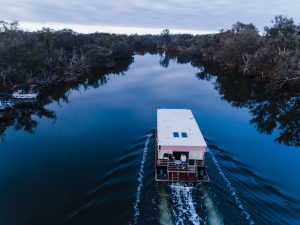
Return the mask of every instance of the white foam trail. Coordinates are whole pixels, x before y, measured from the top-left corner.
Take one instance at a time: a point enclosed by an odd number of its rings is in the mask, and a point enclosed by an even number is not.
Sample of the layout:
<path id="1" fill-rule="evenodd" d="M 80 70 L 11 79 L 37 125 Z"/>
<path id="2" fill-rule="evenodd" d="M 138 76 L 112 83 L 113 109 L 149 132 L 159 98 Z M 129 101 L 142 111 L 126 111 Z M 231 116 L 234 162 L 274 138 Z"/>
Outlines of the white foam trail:
<path id="1" fill-rule="evenodd" d="M 202 191 L 204 196 L 203 198 L 204 200 L 204 204 L 207 210 L 207 220 L 209 225 L 223 225 L 223 223 L 222 219 L 216 209 L 212 200 L 209 196 L 209 193 L 203 187 Z"/>
<path id="2" fill-rule="evenodd" d="M 159 208 L 160 216 L 159 221 L 161 225 L 173 225 L 172 217 L 169 210 L 170 210 L 168 202 L 168 197 L 170 196 L 166 193 L 165 186 L 163 185 L 160 190 L 160 202 L 158 206 Z"/>
<path id="3" fill-rule="evenodd" d="M 238 195 L 236 190 L 231 183 L 227 178 L 223 172 L 220 166 L 213 153 L 209 148 L 208 150 L 208 154 L 209 152 L 212 158 L 213 162 L 215 165 L 219 173 L 226 183 L 227 187 L 229 190 L 237 205 L 242 212 L 242 215 L 245 216 L 246 220 L 250 222 L 249 223 L 250 225 L 254 225 L 255 224 L 253 220 L 252 220 L 250 215 L 245 209 Z"/>
<path id="4" fill-rule="evenodd" d="M 147 135 L 146 138 L 145 144 L 144 146 L 142 158 L 140 168 L 138 175 L 138 179 L 137 182 L 138 184 L 136 192 L 136 198 L 133 206 L 134 212 L 134 217 L 133 224 L 138 224 L 139 214 L 140 216 L 139 206 L 141 195 L 141 190 L 143 185 L 144 167 L 147 156 L 148 148 L 150 141 L 150 139 L 151 135 Z"/>
<path id="5" fill-rule="evenodd" d="M 195 225 L 199 225 L 201 221 L 201 219 L 197 213 L 194 204 L 192 194 L 192 187 L 189 187 L 185 185 L 177 184 L 173 184 L 171 185 L 172 195 L 173 201 L 175 205 L 175 207 L 173 210 L 176 225 L 184 225 L 188 223 L 191 223 Z"/>

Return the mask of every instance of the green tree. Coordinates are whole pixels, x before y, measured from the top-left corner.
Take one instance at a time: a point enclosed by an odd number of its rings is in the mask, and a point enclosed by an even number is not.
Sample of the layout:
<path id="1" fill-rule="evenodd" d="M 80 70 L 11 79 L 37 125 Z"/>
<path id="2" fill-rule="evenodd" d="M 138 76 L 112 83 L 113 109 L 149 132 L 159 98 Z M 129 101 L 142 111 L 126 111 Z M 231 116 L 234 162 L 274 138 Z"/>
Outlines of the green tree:
<path id="1" fill-rule="evenodd" d="M 169 44 L 171 41 L 171 35 L 169 29 L 165 29 L 161 32 L 161 36 L 164 44 Z"/>

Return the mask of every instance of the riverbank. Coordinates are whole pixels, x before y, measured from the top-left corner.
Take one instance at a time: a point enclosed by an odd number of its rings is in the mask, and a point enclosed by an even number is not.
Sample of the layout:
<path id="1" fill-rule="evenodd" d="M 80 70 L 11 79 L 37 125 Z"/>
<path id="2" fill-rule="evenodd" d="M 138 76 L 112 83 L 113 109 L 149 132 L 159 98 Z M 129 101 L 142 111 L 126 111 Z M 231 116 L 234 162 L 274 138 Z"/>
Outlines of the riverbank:
<path id="1" fill-rule="evenodd" d="M 167 58 L 180 58 L 184 61 L 189 61 L 195 66 L 200 66 L 204 63 L 214 65 L 221 71 L 237 74 L 245 78 L 250 82 L 257 83 L 266 83 L 265 90 L 274 93 L 279 93 L 286 92 L 292 95 L 300 95 L 300 89 L 300 26 L 295 24 L 294 20 L 280 16 L 276 16 L 271 27 L 265 27 L 264 33 L 260 34 L 257 28 L 252 24 L 245 24 L 238 22 L 232 26 L 231 30 L 222 30 L 218 33 L 209 35 L 191 35 L 187 34 L 179 35 L 171 35 L 168 30 L 164 30 L 160 37 L 146 36 L 134 38 L 134 45 L 137 49 L 145 47 L 150 51 L 156 49 L 167 54 Z"/>
<path id="2" fill-rule="evenodd" d="M 85 76 L 91 73 L 97 74 L 107 70 L 115 68 L 118 62 L 124 60 L 130 61 L 135 54 L 154 53 L 165 54 L 165 59 L 160 63 L 163 65 L 173 58 L 192 63 L 193 66 L 201 66 L 205 63 L 213 65 L 226 72 L 238 74 L 253 83 L 264 83 L 266 91 L 277 93 L 285 92 L 291 95 L 300 95 L 300 50 L 299 46 L 300 26 L 295 24 L 293 20 L 280 16 L 274 18 L 273 27 L 265 27 L 265 32 L 262 36 L 253 24 L 244 24 L 239 22 L 233 25 L 231 30 L 222 30 L 218 33 L 209 35 L 199 35 L 183 34 L 171 35 L 168 30 L 164 30 L 160 35 L 122 35 L 102 33 L 80 34 L 68 29 L 56 31 L 46 28 L 36 32 L 26 32 L 20 29 L 17 22 L 8 23 L 1 21 L 0 26 L 0 56 L 2 60 L 0 64 L 0 82 L 2 91 L 8 91 L 13 84 L 28 82 L 38 83 L 43 87 L 48 87 L 54 85 L 74 83 L 78 82 Z"/>

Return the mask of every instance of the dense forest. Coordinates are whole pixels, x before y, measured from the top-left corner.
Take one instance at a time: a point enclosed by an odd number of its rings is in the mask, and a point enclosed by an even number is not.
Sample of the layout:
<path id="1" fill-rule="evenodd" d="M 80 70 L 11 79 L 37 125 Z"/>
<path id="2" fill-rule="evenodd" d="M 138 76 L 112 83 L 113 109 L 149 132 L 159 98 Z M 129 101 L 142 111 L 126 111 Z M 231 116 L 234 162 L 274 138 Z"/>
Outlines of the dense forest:
<path id="1" fill-rule="evenodd" d="M 120 35 L 99 34 L 97 33 L 88 35 L 75 33 L 71 30 L 64 30 L 56 31 L 46 28 L 36 32 L 26 32 L 18 28 L 18 22 L 7 23 L 2 21 L 0 24 L 0 70 L 2 89 L 9 89 L 11 85 L 16 83 L 33 82 L 45 87 L 57 84 L 78 82 L 85 75 L 94 71 L 101 71 L 112 68 L 116 66 L 117 61 L 124 59 L 132 59 L 133 51 L 127 43 L 127 37 Z"/>
<path id="2" fill-rule="evenodd" d="M 165 59 L 160 64 L 167 63 L 168 58 L 178 57 L 196 66 L 204 63 L 215 66 L 224 71 L 232 72 L 246 78 L 247 82 L 264 83 L 265 91 L 280 92 L 287 92 L 293 95 L 300 94 L 300 25 L 296 25 L 293 19 L 280 16 L 276 16 L 271 27 L 265 27 L 264 33 L 260 34 L 257 28 L 252 24 L 245 24 L 238 22 L 228 30 L 222 30 L 218 33 L 205 35 L 176 34 L 170 34 L 166 28 L 160 35 L 122 35 L 102 33 L 80 34 L 68 29 L 55 31 L 47 27 L 35 32 L 28 32 L 19 28 L 17 21 L 11 22 L 0 21 L 0 82 L 2 91 L 8 91 L 14 83 L 34 82 L 46 87 L 57 84 L 78 82 L 89 74 L 96 74 L 115 67 L 119 60 L 132 60 L 133 55 L 147 52 L 165 54 Z"/>

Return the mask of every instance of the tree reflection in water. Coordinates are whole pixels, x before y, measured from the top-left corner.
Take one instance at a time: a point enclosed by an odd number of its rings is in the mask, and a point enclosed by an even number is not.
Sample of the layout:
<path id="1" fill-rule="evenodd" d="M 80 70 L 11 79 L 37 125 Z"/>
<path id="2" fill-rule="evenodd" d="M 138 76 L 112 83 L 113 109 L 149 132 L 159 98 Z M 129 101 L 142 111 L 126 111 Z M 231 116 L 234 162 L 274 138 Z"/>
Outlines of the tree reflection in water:
<path id="1" fill-rule="evenodd" d="M 56 118 L 55 112 L 54 112 L 43 107 L 47 104 L 43 101 L 27 102 L 19 102 L 21 101 L 17 102 L 13 109 L 3 112 L 0 113 L 0 136 L 2 141 L 4 142 L 5 140 L 5 132 L 8 127 L 12 126 L 17 130 L 23 130 L 30 133 L 33 133 L 35 128 L 37 127 L 38 123 L 35 117 L 39 117 L 40 118 L 44 117 L 55 120 Z"/>
<path id="2" fill-rule="evenodd" d="M 260 133 L 271 134 L 275 128 L 278 129 L 278 135 L 274 141 L 290 146 L 300 146 L 300 95 L 297 96 L 286 93 L 271 93 L 266 83 L 262 81 L 253 82 L 252 78 L 247 78 L 224 71 L 211 65 L 206 65 L 196 57 L 191 57 L 187 55 L 179 55 L 168 52 L 164 54 L 160 53 L 160 64 L 164 67 L 168 66 L 170 60 L 175 60 L 179 63 L 191 63 L 191 65 L 200 69 L 200 72 L 196 74 L 197 78 L 201 80 L 210 80 L 214 78 L 214 87 L 225 101 L 229 102 L 232 106 L 240 108 L 248 108 L 252 118 L 250 121 Z"/>
<path id="3" fill-rule="evenodd" d="M 235 107 L 243 108 L 244 107 L 249 109 L 252 117 L 249 123 L 253 124 L 260 133 L 271 134 L 277 127 L 279 133 L 275 140 L 277 142 L 291 146 L 300 146 L 300 96 L 292 96 L 286 93 L 271 93 L 267 91 L 268 89 L 264 83 L 256 82 L 249 82 L 249 80 L 243 77 L 231 74 L 226 74 L 226 72 L 215 71 L 212 69 L 206 66 L 204 70 L 196 75 L 198 78 L 208 80 L 212 78 L 212 74 L 217 74 L 215 82 L 215 88 L 223 98 L 221 99 L 228 101 Z"/>
<path id="4" fill-rule="evenodd" d="M 160 53 L 160 58 L 159 62 L 161 66 L 168 67 L 170 60 L 175 60 L 179 63 L 190 63 L 195 67 L 200 68 L 201 72 L 196 75 L 198 79 L 207 80 L 215 79 L 214 84 L 216 89 L 222 97 L 222 99 L 228 101 L 235 107 L 242 108 L 248 108 L 252 116 L 250 123 L 254 125 L 259 132 L 264 133 L 271 134 L 275 128 L 279 131 L 275 141 L 286 145 L 295 146 L 300 146 L 300 96 L 292 96 L 286 93 L 270 93 L 265 83 L 248 81 L 252 78 L 246 78 L 225 72 L 209 65 L 203 65 L 203 63 L 195 58 L 188 57 L 184 55 L 175 55 L 171 53 Z M 18 104 L 13 110 L 0 113 L 0 135 L 3 142 L 5 132 L 8 127 L 13 126 L 18 130 L 22 130 L 33 133 L 38 124 L 34 116 L 41 118 L 43 117 L 55 120 L 56 116 L 55 112 L 45 108 L 45 106 L 53 102 L 68 102 L 68 95 L 71 90 L 77 90 L 81 84 L 86 88 L 91 87 L 96 88 L 107 83 L 109 78 L 108 74 L 112 74 L 123 75 L 127 70 L 133 59 L 121 60 L 114 69 L 100 72 L 98 71 L 92 71 L 77 83 L 58 86 L 53 88 L 49 91 L 50 95 L 42 95 L 40 99 L 36 102 L 27 104 Z"/>
<path id="5" fill-rule="evenodd" d="M 116 67 L 108 70 L 102 71 L 90 71 L 90 73 L 77 82 L 75 83 L 61 85 L 53 87 L 49 87 L 51 91 L 46 89 L 42 91 L 41 97 L 37 100 L 29 101 L 16 101 L 14 108 L 0 113 L 0 137 L 3 143 L 5 140 L 5 132 L 9 127 L 13 127 L 17 130 L 22 130 L 30 133 L 34 133 L 34 131 L 38 125 L 38 120 L 35 118 L 45 118 L 55 120 L 56 118 L 56 114 L 53 110 L 46 109 L 46 106 L 54 102 L 60 103 L 61 102 L 69 102 L 69 93 L 73 90 L 77 90 L 81 85 L 85 88 L 92 87 L 96 88 L 107 83 L 109 78 L 108 74 L 123 75 L 125 74 L 133 60 L 133 58 L 129 58 L 125 60 L 119 60 Z"/>

